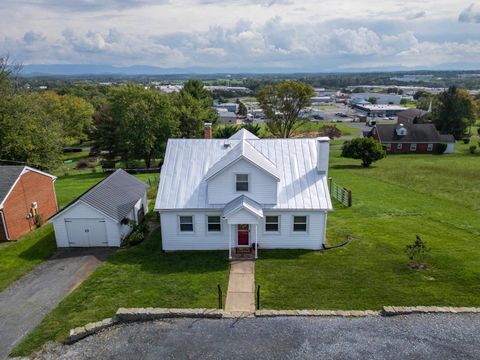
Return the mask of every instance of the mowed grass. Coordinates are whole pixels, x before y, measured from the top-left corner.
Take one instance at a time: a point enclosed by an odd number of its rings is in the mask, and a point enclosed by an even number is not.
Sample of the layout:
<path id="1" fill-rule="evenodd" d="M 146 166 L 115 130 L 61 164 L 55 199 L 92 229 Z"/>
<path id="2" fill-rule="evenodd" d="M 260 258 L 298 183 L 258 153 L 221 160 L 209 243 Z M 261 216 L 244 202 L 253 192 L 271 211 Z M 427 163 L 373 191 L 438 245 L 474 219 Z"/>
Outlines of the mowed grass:
<path id="1" fill-rule="evenodd" d="M 29 272 L 35 267 L 50 257 L 56 251 L 56 246 L 53 228 L 51 224 L 47 224 L 42 227 L 27 234 L 22 237 L 15 242 L 10 242 L 0 243 L 0 291 L 2 291 L 14 282 Z M 59 177 L 55 183 L 58 204 L 61 209 L 91 187 L 106 177 L 104 173 L 92 173 L 89 171 L 79 171 L 74 175 Z M 156 193 L 157 182 L 159 178 L 159 174 L 140 174 L 135 176 L 141 180 L 152 185 L 148 193 L 152 200 L 150 203 L 150 210 L 153 206 L 154 200 Z"/>
<path id="2" fill-rule="evenodd" d="M 23 236 L 15 242 L 0 244 L 0 293 L 12 283 L 20 278 L 53 254 L 56 248 L 52 225 L 46 225 L 41 228 L 34 231 Z"/>
<path id="3" fill-rule="evenodd" d="M 51 340 L 62 341 L 68 334 L 69 329 L 102 319 L 113 316 L 119 307 L 143 307 L 216 308 L 218 303 L 217 284 L 220 284 L 225 294 L 227 288 L 229 264 L 226 253 L 222 251 L 202 252 L 182 252 L 163 254 L 161 250 L 160 230 L 156 229 L 140 246 L 126 250 L 120 250 L 115 253 L 90 276 L 79 288 L 63 300 L 56 309 L 45 318 L 42 322 L 12 353 L 16 356 L 25 356 L 36 350 L 45 342 Z"/>
<path id="4" fill-rule="evenodd" d="M 335 202 L 335 211 L 329 214 L 327 236 L 329 244 L 338 244 L 350 236 L 354 239 L 346 246 L 321 252 L 295 250 L 262 250 L 256 265 L 256 279 L 262 290 L 262 307 L 281 309 L 378 309 L 386 305 L 480 306 L 480 223 L 478 170 L 480 166 L 480 154 L 470 155 L 463 144 L 457 144 L 457 153 L 449 155 L 395 155 L 378 162 L 370 169 L 364 169 L 358 166 L 358 161 L 340 158 L 340 149 L 338 145 L 332 147 L 330 174 L 336 182 L 353 190 L 353 208 L 344 208 Z M 408 260 L 404 252 L 405 246 L 413 242 L 418 233 L 432 250 L 427 259 L 428 269 L 424 271 L 413 271 L 407 266 Z"/>

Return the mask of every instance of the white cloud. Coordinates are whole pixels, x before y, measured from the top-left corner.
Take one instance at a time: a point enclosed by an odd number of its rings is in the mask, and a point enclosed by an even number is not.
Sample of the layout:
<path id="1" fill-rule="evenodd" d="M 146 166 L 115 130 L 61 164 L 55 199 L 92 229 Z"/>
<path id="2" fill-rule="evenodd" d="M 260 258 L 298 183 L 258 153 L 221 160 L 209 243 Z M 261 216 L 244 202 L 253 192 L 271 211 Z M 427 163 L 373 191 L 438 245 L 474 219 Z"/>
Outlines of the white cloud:
<path id="1" fill-rule="evenodd" d="M 81 0 L 74 2 L 55 0 L 3 0 L 0 4 L 0 16 L 3 24 L 0 39 L 0 53 L 9 53 L 26 63 L 84 63 L 122 65 L 153 65 L 163 67 L 207 67 L 213 70 L 232 69 L 256 71 L 277 70 L 319 71 L 346 68 L 386 66 L 425 66 L 455 63 L 471 64 L 480 63 L 480 56 L 477 51 L 480 39 L 477 22 L 480 16 L 471 0 L 438 0 L 404 1 L 386 0 L 374 7 L 367 0 L 322 0 L 321 5 L 315 0 L 292 1 L 288 0 L 233 0 L 228 2 L 217 0 Z M 453 14 L 457 14 L 463 9 L 458 19 Z"/>
<path id="2" fill-rule="evenodd" d="M 474 4 L 472 3 L 471 5 L 466 8 L 459 14 L 459 18 L 458 19 L 460 22 L 469 23 L 469 22 L 474 23 L 480 23 L 480 10 L 476 10 Z"/>

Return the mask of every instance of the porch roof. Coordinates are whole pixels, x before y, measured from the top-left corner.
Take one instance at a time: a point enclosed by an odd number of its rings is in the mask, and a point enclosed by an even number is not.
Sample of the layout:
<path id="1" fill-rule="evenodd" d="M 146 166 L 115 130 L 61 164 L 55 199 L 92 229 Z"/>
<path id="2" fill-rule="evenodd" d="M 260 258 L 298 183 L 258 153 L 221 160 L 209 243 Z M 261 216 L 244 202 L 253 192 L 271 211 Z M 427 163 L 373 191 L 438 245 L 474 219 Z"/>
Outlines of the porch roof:
<path id="1" fill-rule="evenodd" d="M 231 201 L 225 205 L 223 212 L 222 217 L 228 220 L 232 216 L 242 210 L 244 210 L 252 214 L 258 218 L 263 218 L 263 210 L 260 204 L 245 195 L 241 195 Z"/>

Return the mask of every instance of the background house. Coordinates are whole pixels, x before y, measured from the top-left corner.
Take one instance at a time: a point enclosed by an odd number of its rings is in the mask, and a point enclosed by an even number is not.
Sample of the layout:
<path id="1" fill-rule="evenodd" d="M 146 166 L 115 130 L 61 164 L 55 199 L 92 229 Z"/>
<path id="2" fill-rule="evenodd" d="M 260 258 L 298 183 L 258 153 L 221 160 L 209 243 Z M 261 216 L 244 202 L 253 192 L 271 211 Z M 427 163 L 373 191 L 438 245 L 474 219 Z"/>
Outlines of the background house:
<path id="1" fill-rule="evenodd" d="M 424 118 L 429 112 L 424 110 L 413 108 L 412 108 L 402 111 L 397 114 L 398 117 L 397 122 L 399 124 L 411 124 L 422 123 Z"/>
<path id="2" fill-rule="evenodd" d="M 424 124 L 379 124 L 374 127 L 368 135 L 374 138 L 385 145 L 388 153 L 437 153 L 439 149 L 440 144 L 444 143 L 448 145 L 444 153 L 452 153 L 455 149 L 455 139 L 449 135 L 441 135 L 436 128 L 434 124 L 428 123 Z"/>
<path id="3" fill-rule="evenodd" d="M 54 183 L 56 177 L 36 169 L 26 166 L 0 166 L 0 241 L 16 240 L 25 233 L 35 229 L 51 216 L 57 212 L 57 204 Z"/>
<path id="4" fill-rule="evenodd" d="M 137 224 L 141 222 L 148 209 L 146 193 L 148 186 L 123 170 L 119 169 L 68 205 L 61 211 L 49 220 L 54 226 L 57 247 L 120 247 L 122 239 L 131 232 L 132 227 L 127 224 L 127 219 Z"/>

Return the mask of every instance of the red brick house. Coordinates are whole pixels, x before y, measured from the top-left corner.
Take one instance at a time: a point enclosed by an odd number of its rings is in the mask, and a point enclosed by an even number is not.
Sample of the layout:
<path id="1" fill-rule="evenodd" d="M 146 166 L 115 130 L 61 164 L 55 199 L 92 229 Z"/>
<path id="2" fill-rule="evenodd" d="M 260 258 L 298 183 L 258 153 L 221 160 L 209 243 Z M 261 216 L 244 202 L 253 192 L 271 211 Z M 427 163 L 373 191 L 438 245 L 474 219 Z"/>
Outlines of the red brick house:
<path id="1" fill-rule="evenodd" d="M 45 221 L 58 211 L 54 185 L 55 177 L 36 169 L 25 166 L 0 166 L 0 241 L 16 240 L 21 236 L 26 233 L 37 228 L 40 222 Z"/>
<path id="2" fill-rule="evenodd" d="M 452 153 L 455 149 L 455 140 L 453 136 L 449 135 L 441 135 L 436 128 L 434 124 L 430 123 L 420 124 L 413 123 L 409 124 L 378 124 L 366 135 L 374 138 L 382 144 L 386 146 L 387 153 L 437 153 L 441 144 L 446 144 L 447 148 L 443 153 Z"/>

